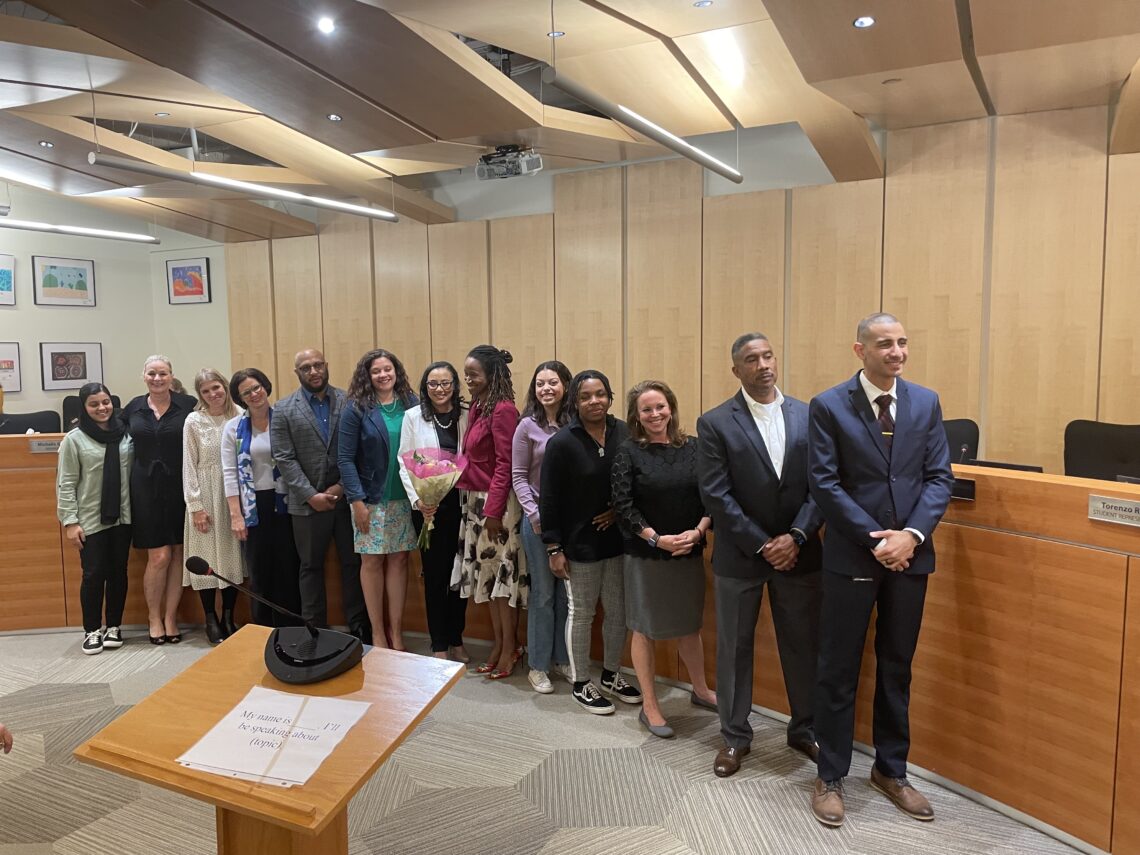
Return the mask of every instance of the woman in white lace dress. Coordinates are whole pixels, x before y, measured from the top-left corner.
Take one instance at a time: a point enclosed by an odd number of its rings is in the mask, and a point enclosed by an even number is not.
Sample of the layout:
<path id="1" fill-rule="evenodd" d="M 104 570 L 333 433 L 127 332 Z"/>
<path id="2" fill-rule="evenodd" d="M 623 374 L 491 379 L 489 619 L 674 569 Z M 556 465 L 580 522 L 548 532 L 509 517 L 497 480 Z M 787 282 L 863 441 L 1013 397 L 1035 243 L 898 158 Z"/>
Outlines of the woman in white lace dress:
<path id="1" fill-rule="evenodd" d="M 185 555 L 203 558 L 218 575 L 198 576 L 183 570 L 183 584 L 199 592 L 204 610 L 207 636 L 210 643 L 217 644 L 237 630 L 233 615 L 237 591 L 226 582 L 242 583 L 245 573 L 240 544 L 231 529 L 228 506 L 224 489 L 221 449 L 223 427 L 227 421 L 239 413 L 230 396 L 227 379 L 214 369 L 203 369 L 195 376 L 194 385 L 198 400 L 195 410 L 186 418 L 183 435 L 183 490 L 187 511 L 184 537 Z M 222 618 L 218 618 L 215 602 L 218 588 L 222 593 Z"/>

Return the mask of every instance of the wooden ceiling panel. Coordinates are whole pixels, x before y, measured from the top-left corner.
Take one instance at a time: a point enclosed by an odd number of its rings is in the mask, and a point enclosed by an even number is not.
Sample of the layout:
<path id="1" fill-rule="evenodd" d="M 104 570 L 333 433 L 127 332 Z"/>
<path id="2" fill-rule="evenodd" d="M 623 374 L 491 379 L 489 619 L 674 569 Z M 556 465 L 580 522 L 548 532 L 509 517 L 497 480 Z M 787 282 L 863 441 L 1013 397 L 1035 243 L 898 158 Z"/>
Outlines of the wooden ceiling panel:
<path id="1" fill-rule="evenodd" d="M 1118 154 L 1140 152 L 1140 61 L 1138 61 L 1122 87 L 1114 112 L 1109 142 L 1109 154 Z"/>
<path id="2" fill-rule="evenodd" d="M 1140 33 L 1140 4 L 1133 0 L 969 0 L 975 50 L 978 56 L 1029 50 L 1042 47 L 1112 38 L 1121 35 Z"/>
<path id="3" fill-rule="evenodd" d="M 988 114 L 967 66 L 961 60 L 906 69 L 894 74 L 877 73 L 816 83 L 815 87 L 857 113 L 878 125 L 890 130 L 983 117 Z"/>
<path id="4" fill-rule="evenodd" d="M 123 214 L 149 223 L 218 242 L 229 243 L 263 239 L 261 235 L 224 225 L 205 219 L 140 200 L 109 198 L 82 198 L 78 200 L 83 204 Z"/>
<path id="5" fill-rule="evenodd" d="M 95 116 L 104 119 L 185 128 L 199 128 L 205 125 L 258 114 L 247 108 L 240 110 L 224 109 L 180 102 L 101 93 L 95 93 Z M 89 118 L 92 114 L 92 94 L 55 88 L 0 82 L 0 108 L 18 107 L 22 111 L 59 116 L 73 116 Z M 154 115 L 160 112 L 169 113 L 164 117 Z"/>
<path id="6" fill-rule="evenodd" d="M 12 181 L 43 189 L 71 195 L 100 191 L 113 188 L 115 184 L 89 175 L 77 170 L 54 162 L 31 156 L 0 146 L 0 179 Z M 2 121 L 0 121 L 0 137 L 4 136 Z"/>
<path id="7" fill-rule="evenodd" d="M 696 8 L 692 0 L 597 0 L 597 5 L 604 6 L 640 22 L 667 37 L 672 38 L 769 19 L 769 15 L 762 0 L 718 0 L 708 7 Z"/>

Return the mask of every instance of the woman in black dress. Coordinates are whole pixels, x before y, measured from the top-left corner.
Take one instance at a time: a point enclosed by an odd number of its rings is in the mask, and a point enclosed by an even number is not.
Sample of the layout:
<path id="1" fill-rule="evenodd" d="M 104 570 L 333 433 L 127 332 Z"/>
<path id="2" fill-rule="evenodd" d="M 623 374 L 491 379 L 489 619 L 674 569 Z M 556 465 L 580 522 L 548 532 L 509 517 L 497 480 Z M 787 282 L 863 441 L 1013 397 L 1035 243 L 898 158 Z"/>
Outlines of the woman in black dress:
<path id="1" fill-rule="evenodd" d="M 148 557 L 144 578 L 144 593 L 148 609 L 149 636 L 152 644 L 177 643 L 182 640 L 176 620 L 182 589 L 182 550 L 185 509 L 181 476 L 184 421 L 196 405 L 195 398 L 172 392 L 172 365 L 167 357 L 155 354 L 145 359 L 143 376 L 148 392 L 131 400 L 123 410 L 123 418 L 134 444 L 135 454 L 130 480 L 133 546 L 147 550 Z"/>

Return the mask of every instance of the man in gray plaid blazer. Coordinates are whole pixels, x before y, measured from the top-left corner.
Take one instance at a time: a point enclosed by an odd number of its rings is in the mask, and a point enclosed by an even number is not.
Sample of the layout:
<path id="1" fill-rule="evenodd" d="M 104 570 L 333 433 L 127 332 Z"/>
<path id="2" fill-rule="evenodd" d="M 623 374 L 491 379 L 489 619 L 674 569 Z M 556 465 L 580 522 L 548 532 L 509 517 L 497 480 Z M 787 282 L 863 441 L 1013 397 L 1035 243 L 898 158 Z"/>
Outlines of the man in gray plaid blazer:
<path id="1" fill-rule="evenodd" d="M 322 351 L 306 348 L 295 355 L 295 371 L 302 386 L 274 407 L 271 425 L 271 440 L 273 456 L 286 487 L 295 540 L 300 559 L 301 614 L 315 624 L 326 627 L 328 622 L 324 575 L 324 564 L 330 541 L 335 539 L 342 577 L 342 603 L 350 631 L 367 643 L 371 643 L 371 634 L 360 583 L 360 557 L 354 552 L 352 521 L 348 505 L 345 501 L 337 461 L 339 419 L 346 403 L 345 391 L 328 385 L 328 366 Z"/>

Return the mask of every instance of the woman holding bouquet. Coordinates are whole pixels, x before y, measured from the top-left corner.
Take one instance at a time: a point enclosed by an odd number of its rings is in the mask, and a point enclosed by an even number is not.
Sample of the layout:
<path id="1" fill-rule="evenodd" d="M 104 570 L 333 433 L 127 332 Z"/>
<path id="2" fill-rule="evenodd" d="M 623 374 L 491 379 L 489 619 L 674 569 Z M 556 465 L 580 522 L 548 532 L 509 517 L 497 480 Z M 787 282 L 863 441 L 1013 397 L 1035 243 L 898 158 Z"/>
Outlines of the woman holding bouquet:
<path id="1" fill-rule="evenodd" d="M 356 552 L 361 555 L 361 584 L 376 646 L 403 649 L 402 618 L 406 598 L 408 553 L 417 545 L 410 506 L 401 482 L 397 456 L 405 411 L 418 403 L 400 359 L 386 349 L 373 349 L 364 354 L 355 367 L 347 393 L 349 403 L 341 417 L 339 429 L 338 463 L 346 497 L 352 509 L 355 532 L 354 543 Z"/>
<path id="2" fill-rule="evenodd" d="M 522 417 L 514 436 L 512 448 L 512 483 L 526 519 L 521 524 L 521 538 L 525 551 L 530 584 L 528 615 L 529 681 L 537 693 L 548 694 L 555 691 L 548 675 L 552 664 L 559 669 L 569 664 L 565 635 L 568 606 L 565 583 L 551 574 L 542 539 L 538 505 L 541 467 L 547 440 L 571 419 L 568 391 L 572 376 L 563 362 L 552 360 L 537 365 L 528 390 Z"/>
<path id="3" fill-rule="evenodd" d="M 511 446 L 518 419 L 510 368 L 511 354 L 490 345 L 479 345 L 469 353 L 464 366 L 465 381 L 472 398 L 467 428 L 462 447 L 469 464 L 460 479 L 462 516 L 459 543 L 451 582 L 464 598 L 474 597 L 477 603 L 489 601 L 495 640 L 489 659 L 476 670 L 496 680 L 509 677 L 524 651 L 516 642 L 518 607 L 525 606 L 529 582 L 520 563 L 519 525 L 522 511 L 511 489 Z"/>
<path id="4" fill-rule="evenodd" d="M 458 543 L 460 523 L 459 491 L 453 488 L 438 505 L 428 505 L 420 500 L 402 457 L 405 453 L 431 447 L 457 455 L 465 432 L 467 416 L 461 405 L 460 389 L 457 371 L 449 362 L 439 361 L 429 365 L 422 375 L 419 388 L 420 404 L 405 411 L 401 432 L 398 458 L 404 490 L 413 508 L 413 521 L 417 529 L 434 521 L 429 547 L 420 549 L 426 613 L 433 657 L 467 663 L 470 659 L 463 645 L 467 600 L 450 588 L 450 580 Z"/>

